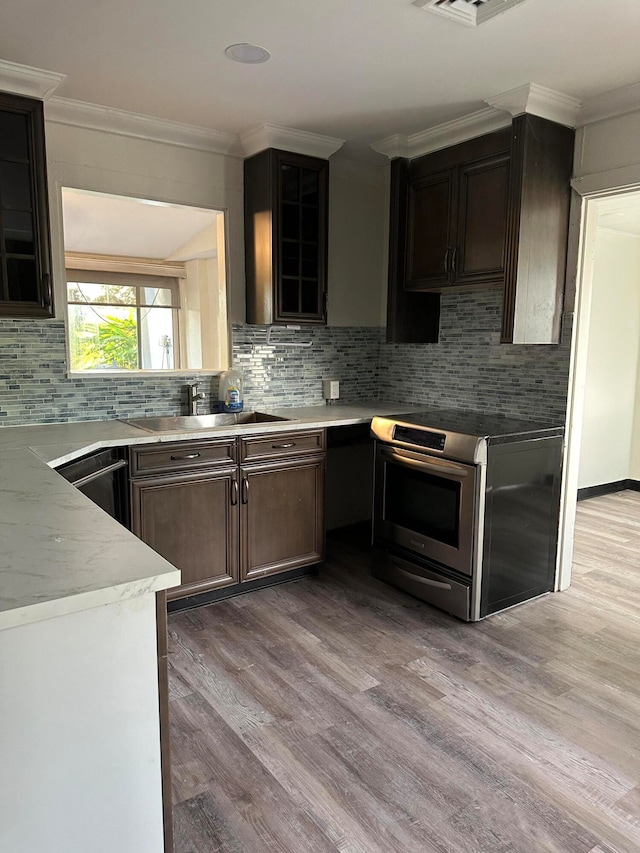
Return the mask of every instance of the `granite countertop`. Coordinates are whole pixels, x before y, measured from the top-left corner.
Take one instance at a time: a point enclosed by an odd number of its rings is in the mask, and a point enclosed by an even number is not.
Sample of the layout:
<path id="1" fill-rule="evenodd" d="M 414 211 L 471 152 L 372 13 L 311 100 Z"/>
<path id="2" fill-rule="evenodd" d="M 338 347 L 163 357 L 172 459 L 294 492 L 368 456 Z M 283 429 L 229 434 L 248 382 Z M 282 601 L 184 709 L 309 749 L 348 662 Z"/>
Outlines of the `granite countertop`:
<path id="1" fill-rule="evenodd" d="M 403 406 L 374 403 L 265 410 L 292 420 L 183 432 L 149 433 L 118 420 L 65 423 L 0 428 L 0 629 L 22 625 L 176 586 L 180 581 L 180 572 L 80 493 L 51 468 L 103 447 L 153 443 L 227 435 L 244 435 L 366 423 L 375 415 L 394 414 Z"/>

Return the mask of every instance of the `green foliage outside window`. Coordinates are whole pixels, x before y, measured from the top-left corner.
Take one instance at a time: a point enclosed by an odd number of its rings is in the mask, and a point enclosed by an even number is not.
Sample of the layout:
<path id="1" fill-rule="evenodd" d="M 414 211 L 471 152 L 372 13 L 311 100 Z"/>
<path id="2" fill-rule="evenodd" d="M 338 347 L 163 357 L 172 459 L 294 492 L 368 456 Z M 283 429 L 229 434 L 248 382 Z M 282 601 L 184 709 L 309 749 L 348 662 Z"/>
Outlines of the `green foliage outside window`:
<path id="1" fill-rule="evenodd" d="M 72 370 L 83 370 L 100 368 L 115 369 L 138 369 L 138 354 L 137 327 L 135 311 L 131 309 L 125 316 L 104 315 L 101 320 L 94 323 L 83 322 L 81 328 L 75 330 L 76 333 L 72 335 Z"/>

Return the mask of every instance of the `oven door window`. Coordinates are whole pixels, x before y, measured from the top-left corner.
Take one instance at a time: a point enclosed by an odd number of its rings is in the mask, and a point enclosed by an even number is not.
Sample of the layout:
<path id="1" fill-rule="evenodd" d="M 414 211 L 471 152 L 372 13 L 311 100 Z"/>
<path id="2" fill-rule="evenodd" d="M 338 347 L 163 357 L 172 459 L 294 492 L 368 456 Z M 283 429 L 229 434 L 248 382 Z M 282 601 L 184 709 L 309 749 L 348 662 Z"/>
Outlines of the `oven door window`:
<path id="1" fill-rule="evenodd" d="M 385 484 L 385 520 L 413 532 L 455 548 L 459 548 L 461 486 L 459 482 L 387 462 Z"/>

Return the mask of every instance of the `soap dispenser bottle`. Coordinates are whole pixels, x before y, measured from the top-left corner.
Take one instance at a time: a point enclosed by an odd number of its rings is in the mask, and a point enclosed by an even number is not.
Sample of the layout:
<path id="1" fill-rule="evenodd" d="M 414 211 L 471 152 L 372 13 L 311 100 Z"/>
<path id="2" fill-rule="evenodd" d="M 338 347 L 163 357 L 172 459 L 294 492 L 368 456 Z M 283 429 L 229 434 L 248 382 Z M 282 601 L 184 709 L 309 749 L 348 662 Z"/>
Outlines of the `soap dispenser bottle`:
<path id="1" fill-rule="evenodd" d="M 219 381 L 219 393 L 218 395 L 223 411 L 233 413 L 238 413 L 243 411 L 243 381 L 242 372 L 232 367 L 220 374 Z"/>

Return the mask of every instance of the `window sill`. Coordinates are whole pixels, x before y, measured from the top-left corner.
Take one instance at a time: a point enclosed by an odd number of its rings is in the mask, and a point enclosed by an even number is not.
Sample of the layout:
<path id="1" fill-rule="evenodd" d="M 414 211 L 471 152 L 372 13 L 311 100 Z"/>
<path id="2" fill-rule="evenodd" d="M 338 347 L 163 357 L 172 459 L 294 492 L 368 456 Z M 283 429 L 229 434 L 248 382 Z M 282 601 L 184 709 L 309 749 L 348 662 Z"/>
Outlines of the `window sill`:
<path id="1" fill-rule="evenodd" d="M 181 378 L 186 380 L 195 376 L 208 376 L 219 375 L 225 368 L 201 368 L 203 369 L 173 370 L 144 369 L 132 370 L 102 370 L 68 371 L 66 377 L 70 379 L 79 378 L 103 379 L 130 377 L 140 378 L 145 377 L 163 377 L 177 379 Z"/>

